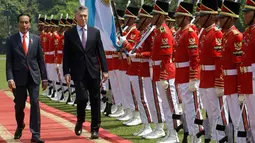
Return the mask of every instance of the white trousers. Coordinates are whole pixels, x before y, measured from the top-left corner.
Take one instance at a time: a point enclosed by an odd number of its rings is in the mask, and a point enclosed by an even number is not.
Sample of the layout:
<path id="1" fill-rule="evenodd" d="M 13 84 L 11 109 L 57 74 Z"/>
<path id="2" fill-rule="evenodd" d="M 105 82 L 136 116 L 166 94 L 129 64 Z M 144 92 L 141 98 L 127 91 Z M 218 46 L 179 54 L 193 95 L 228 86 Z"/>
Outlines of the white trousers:
<path id="1" fill-rule="evenodd" d="M 227 125 L 228 123 L 228 113 L 226 97 L 224 96 L 220 97 L 222 98 L 217 97 L 216 93 L 215 88 L 200 88 L 200 94 L 203 104 L 205 111 L 207 112 L 208 118 L 210 125 L 212 139 L 218 141 L 224 137 L 225 136 L 225 132 L 224 131 L 216 131 L 216 126 L 217 124 L 222 125 Z M 221 113 L 221 108 L 222 110 L 222 112 Z M 224 107 L 222 108 L 220 107 Z M 217 134 L 215 133 L 217 132 Z"/>
<path id="2" fill-rule="evenodd" d="M 126 75 L 126 71 L 119 71 L 120 78 L 119 82 L 120 80 L 120 88 L 123 94 L 122 94 L 123 96 L 121 100 L 123 101 L 122 104 L 125 109 L 130 108 L 128 109 L 132 109 L 136 108 L 134 106 L 132 97 L 131 92 L 131 86 L 130 81 L 128 75 Z"/>
<path id="3" fill-rule="evenodd" d="M 58 77 L 56 69 L 56 64 L 48 63 L 46 65 L 47 75 L 49 80 L 54 81 L 58 81 Z"/>
<path id="4" fill-rule="evenodd" d="M 118 71 L 116 70 L 112 70 L 114 71 L 109 71 L 109 76 L 111 87 L 112 95 L 114 99 L 115 104 L 117 105 L 121 105 L 122 103 L 122 97 L 123 97 L 122 93 L 120 89 L 119 81 L 117 73 Z M 109 88 L 108 86 L 107 91 Z"/>
<path id="5" fill-rule="evenodd" d="M 148 82 L 146 81 L 145 81 L 143 77 L 133 76 L 132 78 L 133 80 L 131 81 L 134 91 L 135 97 L 136 95 L 136 100 L 138 105 L 140 116 L 143 124 L 147 124 L 152 122 L 151 117 L 151 113 L 147 99 L 147 95 L 148 96 L 145 91 L 145 82 Z"/>
<path id="6" fill-rule="evenodd" d="M 138 76 L 132 76 L 128 75 L 130 82 L 131 98 L 132 96 L 131 101 L 129 104 L 130 104 L 130 109 L 133 111 L 138 111 L 139 109 L 137 99 L 138 98 L 139 100 L 140 96 L 140 91 L 138 79 Z"/>
<path id="7" fill-rule="evenodd" d="M 228 108 L 230 113 L 230 116 L 232 120 L 234 127 L 234 129 L 238 129 L 238 131 L 244 131 L 244 124 L 242 116 L 240 119 L 241 111 L 241 110 L 238 99 L 238 94 L 232 94 L 230 95 L 225 96 L 227 97 Z M 236 141 L 238 143 L 244 143 L 246 142 L 246 138 L 244 138 L 238 137 Z M 238 134 L 235 134 L 235 138 L 237 135 Z M 245 108 L 244 110 L 246 110 Z"/>
<path id="8" fill-rule="evenodd" d="M 180 95 L 182 99 L 182 103 L 184 107 L 184 111 L 186 118 L 189 134 L 189 135 L 194 136 L 202 129 L 199 126 L 194 123 L 195 119 L 196 118 L 200 119 L 202 118 L 201 113 L 199 106 L 199 103 L 196 101 L 199 101 L 199 95 L 198 88 L 199 82 L 196 83 L 197 90 L 196 92 L 192 92 L 188 90 L 189 86 L 189 83 L 183 83 L 178 85 L 178 90 Z"/>
<path id="9" fill-rule="evenodd" d="M 168 88 L 166 89 L 159 84 L 159 82 L 157 82 L 159 86 L 158 87 L 159 91 L 159 95 L 162 100 L 162 105 L 167 129 L 170 131 L 177 127 L 177 121 L 172 119 L 172 114 L 177 112 L 176 111 L 178 110 L 178 106 L 177 101 L 178 100 L 176 92 L 175 83 L 175 79 L 172 79 L 168 80 Z"/>

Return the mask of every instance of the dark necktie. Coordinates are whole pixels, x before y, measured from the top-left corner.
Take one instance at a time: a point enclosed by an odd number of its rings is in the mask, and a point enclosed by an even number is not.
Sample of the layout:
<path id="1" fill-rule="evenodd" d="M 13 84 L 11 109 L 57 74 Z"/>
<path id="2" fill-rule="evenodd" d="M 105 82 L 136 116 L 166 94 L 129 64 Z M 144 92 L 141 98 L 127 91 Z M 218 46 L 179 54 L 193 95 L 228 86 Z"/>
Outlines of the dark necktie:
<path id="1" fill-rule="evenodd" d="M 85 28 L 81 28 L 82 34 L 82 44 L 84 50 L 86 47 L 86 41 Z"/>

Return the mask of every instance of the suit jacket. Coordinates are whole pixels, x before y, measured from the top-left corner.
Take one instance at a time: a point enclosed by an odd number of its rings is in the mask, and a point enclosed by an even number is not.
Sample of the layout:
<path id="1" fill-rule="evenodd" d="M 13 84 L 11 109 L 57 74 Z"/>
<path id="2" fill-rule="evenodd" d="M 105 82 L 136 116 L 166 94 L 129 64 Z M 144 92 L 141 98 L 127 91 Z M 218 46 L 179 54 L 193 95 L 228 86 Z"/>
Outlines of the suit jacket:
<path id="1" fill-rule="evenodd" d="M 26 56 L 22 45 L 22 43 L 21 38 L 19 32 L 17 33 L 12 35 L 7 38 L 6 57 L 6 73 L 7 81 L 12 80 L 14 80 L 16 85 L 26 85 L 28 77 L 28 73 L 29 71 L 35 84 L 40 84 L 41 79 L 46 80 L 47 80 L 47 75 L 44 61 L 42 49 L 40 41 L 40 37 L 36 35 L 30 33 L 29 36 L 29 42 L 28 53 Z"/>
<path id="2" fill-rule="evenodd" d="M 89 76 L 93 79 L 100 78 L 100 64 L 102 72 L 108 72 L 107 64 L 105 55 L 101 39 L 100 32 L 98 29 L 88 26 L 87 27 L 87 37 L 86 46 L 85 50 L 82 46 L 82 43 L 79 37 L 76 26 L 74 26 L 74 27 L 65 32 L 64 43 L 64 50 L 63 65 L 63 69 L 64 75 L 71 74 L 72 79 L 75 80 L 83 80 L 84 76 Z M 85 74 L 86 69 L 89 74 L 85 75 Z"/>

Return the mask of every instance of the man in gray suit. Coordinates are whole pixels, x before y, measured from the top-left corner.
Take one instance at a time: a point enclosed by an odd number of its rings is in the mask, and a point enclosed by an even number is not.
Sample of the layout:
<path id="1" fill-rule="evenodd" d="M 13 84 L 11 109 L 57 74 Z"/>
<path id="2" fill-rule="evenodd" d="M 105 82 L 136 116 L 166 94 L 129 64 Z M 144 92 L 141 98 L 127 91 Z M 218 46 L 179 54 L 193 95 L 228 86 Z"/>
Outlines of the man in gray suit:
<path id="1" fill-rule="evenodd" d="M 31 19 L 28 14 L 22 14 L 18 16 L 19 32 L 12 35 L 7 38 L 6 57 L 6 75 L 8 83 L 9 88 L 12 89 L 14 95 L 15 111 L 15 115 L 17 123 L 17 128 L 13 139 L 19 139 L 22 135 L 22 131 L 25 127 L 24 120 L 24 112 L 25 104 L 27 97 L 27 91 L 29 92 L 31 108 L 30 113 L 30 130 L 32 133 L 32 137 L 31 142 L 38 143 L 45 143 L 40 137 L 40 119 L 39 96 L 39 85 L 42 78 L 42 89 L 45 90 L 47 86 L 47 76 L 43 56 L 42 50 L 40 42 L 40 37 L 29 32 Z"/>

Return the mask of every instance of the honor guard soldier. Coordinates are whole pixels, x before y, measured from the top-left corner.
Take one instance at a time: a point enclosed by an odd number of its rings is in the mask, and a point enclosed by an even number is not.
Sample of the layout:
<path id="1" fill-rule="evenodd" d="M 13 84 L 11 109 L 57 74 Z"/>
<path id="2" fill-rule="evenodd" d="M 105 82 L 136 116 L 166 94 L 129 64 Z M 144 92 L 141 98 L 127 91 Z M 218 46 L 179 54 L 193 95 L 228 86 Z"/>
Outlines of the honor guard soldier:
<path id="1" fill-rule="evenodd" d="M 202 0 L 200 7 L 199 20 L 200 25 L 204 29 L 201 34 L 199 40 L 199 49 L 200 67 L 201 71 L 200 76 L 200 93 L 203 104 L 208 117 L 204 122 L 205 136 L 205 143 L 209 143 L 211 139 L 216 140 L 217 142 L 225 136 L 224 131 L 216 131 L 216 126 L 217 124 L 226 126 L 228 123 L 228 117 L 227 104 L 223 102 L 227 101 L 224 96 L 223 87 L 223 81 L 222 74 L 221 65 L 220 61 L 222 56 L 222 39 L 223 35 L 221 31 L 217 28 L 215 22 L 217 18 L 218 14 L 218 6 L 217 1 L 206 0 Z"/>
<path id="2" fill-rule="evenodd" d="M 255 92 L 254 94 L 255 88 L 255 81 L 253 77 L 255 77 L 255 60 L 254 56 L 255 50 L 254 51 L 255 23 L 255 1 L 253 0 L 246 0 L 246 2 L 243 10 L 244 14 L 244 23 L 248 26 L 245 31 L 243 35 L 243 45 L 242 43 L 243 48 L 243 52 L 242 63 L 240 69 L 239 77 L 240 82 L 239 103 L 246 104 L 249 116 L 249 127 L 246 126 L 245 125 L 245 129 L 247 132 L 250 126 L 250 130 L 251 129 L 253 140 L 255 136 L 255 104 L 254 106 L 255 98 Z M 253 142 L 255 141 L 250 141 Z"/>
<path id="3" fill-rule="evenodd" d="M 124 30 L 125 36 L 120 37 L 120 44 L 122 47 L 122 59 L 120 68 L 121 82 L 120 87 L 121 85 L 121 89 L 124 93 L 122 98 L 126 100 L 127 101 L 123 103 L 123 105 L 125 109 L 125 114 L 119 118 L 120 120 L 126 116 L 130 119 L 122 124 L 126 124 L 125 125 L 129 122 L 133 123 L 129 125 L 134 125 L 141 124 L 141 120 L 139 115 L 137 102 L 133 90 L 131 82 L 129 76 L 127 74 L 130 64 L 130 58 L 127 58 L 126 53 L 123 53 L 130 51 L 138 41 L 140 38 L 140 33 L 137 29 L 135 23 L 134 23 L 137 18 L 138 14 L 140 8 L 136 7 L 128 7 L 125 11 L 125 16 L 124 14 L 125 21 L 125 25 L 128 26 L 126 30 L 125 32 Z M 130 122 L 132 121 L 134 121 L 135 122 Z M 134 62 L 133 65 L 135 64 Z"/>
<path id="4" fill-rule="evenodd" d="M 55 49 L 57 48 L 59 39 L 58 30 L 57 32 L 58 28 L 58 23 L 59 21 L 55 19 L 51 19 L 50 24 L 51 28 L 52 26 L 52 31 L 50 32 L 52 32 L 49 39 L 49 46 L 48 51 L 49 57 L 50 71 L 48 75 L 49 79 L 53 82 L 53 92 L 51 96 L 51 100 L 52 99 L 57 96 L 57 88 L 56 83 L 58 79 L 57 70 L 56 72 L 55 56 L 56 56 L 55 53 Z"/>
<path id="5" fill-rule="evenodd" d="M 50 53 L 49 50 L 49 43 L 52 33 L 52 31 L 51 33 L 53 27 L 50 24 L 51 19 L 46 19 L 46 24 L 45 22 L 46 30 L 46 37 L 44 39 L 44 47 L 43 45 L 44 51 L 43 49 L 44 53 L 44 54 L 46 69 L 48 77 L 48 85 L 49 83 L 48 90 L 49 92 L 47 94 L 48 97 L 52 97 L 51 96 L 53 92 L 53 82 L 49 77 L 49 76 L 51 72 L 51 61 L 54 61 L 54 56 L 51 56 L 55 53 Z"/>
<path id="6" fill-rule="evenodd" d="M 201 32 L 202 28 L 201 25 L 199 23 L 200 15 L 199 15 L 201 3 L 197 3 L 196 7 L 196 11 L 194 15 L 195 17 L 195 18 L 194 22 L 193 22 L 196 27 L 197 27 L 197 31 L 198 33 L 196 34 L 200 35 L 198 34 L 202 32 L 202 30 Z"/>
<path id="7" fill-rule="evenodd" d="M 168 15 L 166 18 L 166 23 L 170 29 L 173 35 L 173 37 L 176 33 L 175 24 L 175 20 L 173 16 L 175 15 L 175 12 L 170 11 L 169 10 Z"/>
<path id="8" fill-rule="evenodd" d="M 156 3 L 152 12 L 153 16 L 152 24 L 156 26 L 155 34 L 153 39 L 152 54 L 151 61 L 152 59 L 152 65 L 153 73 L 152 71 L 153 88 L 153 92 L 157 92 L 158 89 L 158 95 L 161 100 L 159 104 L 160 104 L 157 110 L 163 109 L 163 115 L 159 115 L 159 122 L 156 126 L 154 131 L 143 138 L 150 139 L 154 139 L 159 138 L 166 135 L 163 129 L 163 123 L 165 119 L 168 132 L 165 138 L 163 138 L 159 143 L 174 142 L 179 142 L 177 134 L 174 128 L 174 122 L 172 118 L 172 115 L 175 110 L 176 104 L 176 100 L 175 81 L 174 76 L 175 78 L 175 67 L 172 61 L 174 39 L 171 31 L 165 22 L 165 19 L 168 14 L 169 2 L 156 1 Z"/>
<path id="9" fill-rule="evenodd" d="M 236 2 L 228 1 L 224 1 L 221 10 L 219 17 L 220 23 L 220 27 L 221 27 L 224 34 L 223 37 L 222 43 L 223 47 L 222 58 L 221 64 L 222 63 L 224 83 L 224 95 L 225 95 L 227 99 L 228 107 L 230 114 L 234 127 L 234 138 L 236 138 L 236 143 L 242 143 L 246 142 L 246 138 L 245 137 L 241 137 L 236 133 L 239 131 L 244 131 L 244 124 L 243 124 L 247 119 L 240 118 L 241 112 L 240 106 L 238 102 L 238 91 L 240 87 L 238 77 L 238 71 L 240 68 L 241 58 L 243 53 L 242 49 L 242 45 L 243 35 L 239 31 L 234 25 L 239 17 L 240 3 Z"/>
<path id="10" fill-rule="evenodd" d="M 55 46 L 55 57 L 56 71 L 58 76 L 57 81 L 57 96 L 52 100 L 59 101 L 64 99 L 64 77 L 62 69 L 63 52 L 64 44 L 64 32 L 66 31 L 65 22 L 64 24 L 65 20 L 66 19 L 62 18 L 62 13 L 60 18 L 58 26 L 59 26 L 58 30 L 58 38 L 56 35 L 55 39 L 55 43 L 59 43 Z"/>
<path id="11" fill-rule="evenodd" d="M 106 104 L 105 112 L 106 116 L 109 116 L 111 114 L 111 110 L 113 101 L 113 98 L 116 106 L 116 107 L 121 109 L 122 108 L 121 106 L 123 102 L 126 102 L 122 99 L 123 95 L 121 94 L 123 94 L 120 89 L 118 71 L 120 63 L 118 52 L 119 49 L 114 48 L 110 48 L 107 50 L 106 48 L 105 51 L 109 74 L 109 81 L 105 82 L 107 91 L 108 90 L 106 94 L 108 100 Z M 117 10 L 118 18 L 115 18 L 115 23 L 118 19 L 122 26 L 123 25 L 124 17 L 123 19 L 124 13 L 124 11 L 122 10 Z M 117 26 L 116 26 L 116 32 L 118 32 L 117 30 L 119 30 Z M 119 109 L 115 110 L 116 111 Z"/>
<path id="12" fill-rule="evenodd" d="M 189 134 L 191 137 L 191 143 L 199 143 L 202 141 L 196 137 L 196 133 L 202 129 L 194 123 L 195 118 L 201 119 L 201 115 L 199 107 L 199 96 L 198 92 L 199 80 L 199 62 L 198 43 L 199 43 L 197 34 L 190 23 L 193 16 L 192 14 L 193 10 L 193 4 L 184 2 L 181 2 L 176 11 L 175 15 L 176 23 L 181 29 L 177 32 L 176 36 L 176 40 L 174 57 L 176 68 L 176 73 L 175 80 L 178 87 L 178 91 L 180 94 L 184 108 L 184 112 L 188 128 Z"/>
<path id="13" fill-rule="evenodd" d="M 131 51 L 129 55 L 130 57 L 139 61 L 140 61 L 139 65 L 137 66 L 138 76 L 138 81 L 140 82 L 134 82 L 134 91 L 138 91 L 140 96 L 136 98 L 138 103 L 139 109 L 139 111 L 143 125 L 142 129 L 132 135 L 139 136 L 143 136 L 148 134 L 152 132 L 150 125 L 152 121 L 151 110 L 155 111 L 155 114 L 153 114 L 156 118 L 156 112 L 154 104 L 155 103 L 153 97 L 152 86 L 150 77 L 149 58 L 151 57 L 152 39 L 152 32 L 144 41 L 143 39 L 151 29 L 152 27 L 150 26 L 151 22 L 153 16 L 149 14 L 152 12 L 153 8 L 152 6 L 146 5 L 144 4 L 140 10 L 139 14 L 139 18 L 137 26 L 139 31 L 141 31 L 141 40 L 138 42 L 143 44 L 142 45 L 141 47 L 134 47 L 138 49 L 133 49 L 134 53 Z"/>
<path id="14" fill-rule="evenodd" d="M 129 126 L 133 126 L 138 125 L 142 123 L 139 112 L 139 108 L 137 102 L 137 98 L 141 97 L 140 96 L 139 88 L 137 88 L 138 83 L 138 75 L 139 63 L 140 63 L 139 59 L 137 59 L 133 57 L 127 57 L 128 66 L 127 71 L 126 73 L 129 78 L 130 83 L 130 87 L 128 86 L 127 88 L 128 83 L 125 84 L 125 88 L 129 90 L 130 90 L 131 96 L 132 97 L 129 101 L 129 105 L 132 112 L 132 114 L 133 118 L 122 124 Z M 124 37 L 120 37 L 120 44 L 122 45 L 123 51 L 124 49 L 128 52 L 130 52 L 139 41 L 141 37 L 140 31 L 137 28 L 136 24 L 135 23 L 131 24 L 130 22 L 131 26 L 130 29 L 128 26 L 128 32 Z M 140 9 L 141 8 L 135 7 L 128 7 L 125 12 L 124 18 L 131 19 L 135 20 L 133 22 L 137 20 L 138 13 Z M 129 116 L 129 111 L 128 109 L 127 115 Z M 120 120 L 123 118 L 119 118 Z"/>
<path id="15" fill-rule="evenodd" d="M 44 28 L 45 22 L 44 24 L 45 20 L 45 19 L 41 17 L 41 14 L 39 14 L 38 19 L 38 30 L 40 33 L 40 37 L 42 40 L 42 35 L 43 35 L 45 31 L 44 32 Z M 42 44 L 42 43 L 41 42 L 41 44 Z"/>

